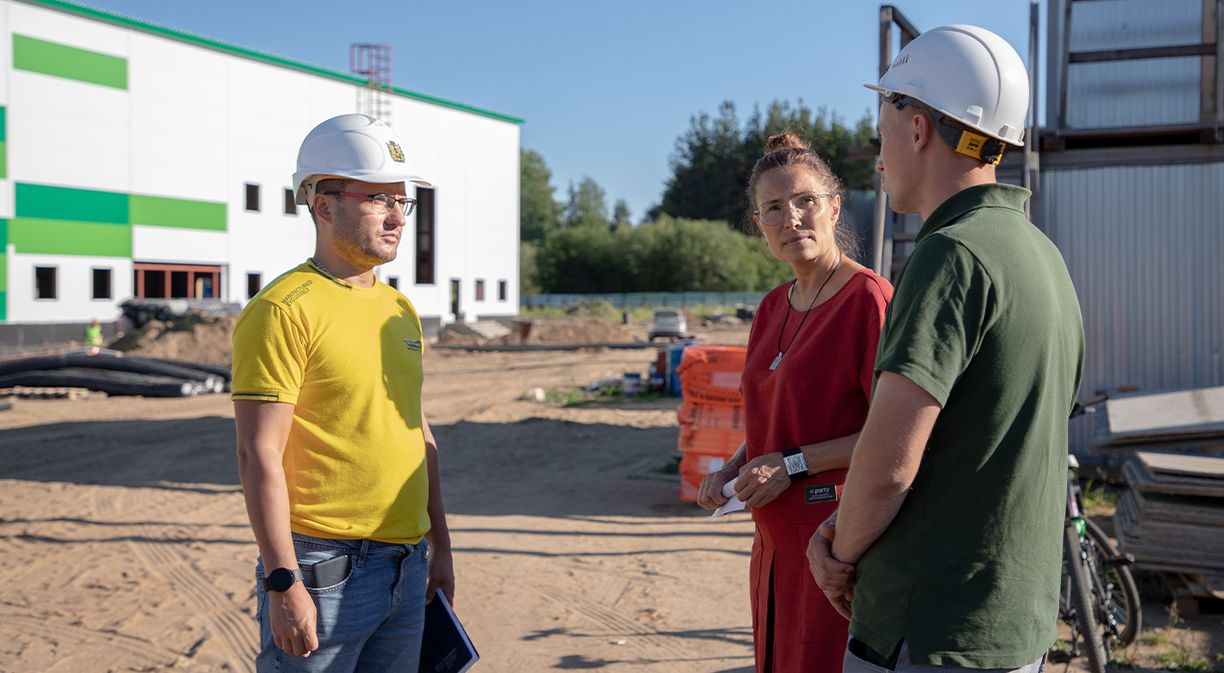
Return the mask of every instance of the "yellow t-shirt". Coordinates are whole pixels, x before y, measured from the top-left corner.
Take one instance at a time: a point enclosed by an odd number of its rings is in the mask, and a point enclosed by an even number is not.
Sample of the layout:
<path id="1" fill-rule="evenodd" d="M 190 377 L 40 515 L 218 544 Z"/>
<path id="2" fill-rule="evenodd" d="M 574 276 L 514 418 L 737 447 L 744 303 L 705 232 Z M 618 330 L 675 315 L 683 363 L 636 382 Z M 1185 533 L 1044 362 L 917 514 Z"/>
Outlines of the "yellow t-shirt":
<path id="1" fill-rule="evenodd" d="M 379 281 L 371 288 L 356 287 L 337 279 L 309 261 L 275 279 L 248 303 L 236 325 L 233 338 L 232 399 L 290 403 L 296 406 L 283 460 L 289 495 L 291 530 L 302 534 L 333 539 L 368 539 L 396 543 L 416 543 L 429 530 L 428 483 L 421 415 L 422 360 L 422 332 L 418 314 L 405 296 Z"/>

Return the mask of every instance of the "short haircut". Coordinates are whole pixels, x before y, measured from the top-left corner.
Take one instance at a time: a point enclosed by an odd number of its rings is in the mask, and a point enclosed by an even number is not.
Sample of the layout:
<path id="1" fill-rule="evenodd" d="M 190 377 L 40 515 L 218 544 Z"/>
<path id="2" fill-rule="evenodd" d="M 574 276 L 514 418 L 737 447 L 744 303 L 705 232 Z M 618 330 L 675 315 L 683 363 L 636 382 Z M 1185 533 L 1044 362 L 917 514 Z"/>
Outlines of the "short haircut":
<path id="1" fill-rule="evenodd" d="M 346 178 L 324 178 L 316 182 L 313 194 L 316 195 L 331 191 L 345 191 L 351 180 Z M 311 198 L 307 205 L 312 220 L 317 227 L 318 223 L 316 215 L 313 208 L 313 198 Z"/>

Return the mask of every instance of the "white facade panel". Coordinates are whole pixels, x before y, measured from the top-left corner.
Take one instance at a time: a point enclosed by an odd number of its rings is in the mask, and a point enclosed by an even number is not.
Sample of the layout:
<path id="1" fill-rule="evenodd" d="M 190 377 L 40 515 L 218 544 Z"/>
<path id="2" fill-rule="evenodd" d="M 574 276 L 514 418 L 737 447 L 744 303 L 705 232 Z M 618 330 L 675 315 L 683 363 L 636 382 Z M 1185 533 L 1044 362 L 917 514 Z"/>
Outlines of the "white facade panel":
<path id="1" fill-rule="evenodd" d="M 13 322 L 81 322 L 95 319 L 107 321 L 119 318 L 118 303 L 132 295 L 132 264 L 130 259 L 118 258 L 53 255 L 10 254 L 8 260 L 8 321 Z M 57 299 L 36 299 L 35 267 L 50 267 L 56 269 Z M 94 268 L 111 269 L 112 294 L 110 299 L 92 299 L 92 272 Z"/>
<path id="2" fill-rule="evenodd" d="M 219 145 L 227 136 L 228 118 L 227 73 L 224 61 L 202 49 L 183 49 L 168 40 L 137 35 L 132 38 L 132 62 L 139 66 L 129 68 L 131 155 L 130 188 L 131 192 L 216 202 L 226 201 L 230 181 Z"/>
<path id="3" fill-rule="evenodd" d="M 9 179 L 19 182 L 70 186 L 87 189 L 125 191 L 130 183 L 130 99 L 128 91 L 18 70 L 9 74 L 9 101 L 6 112 Z"/>
<path id="4" fill-rule="evenodd" d="M 228 260 L 229 242 L 227 233 L 221 232 L 150 226 L 132 225 L 132 258 L 137 261 L 155 261 L 159 263 L 207 264 L 224 264 Z"/>

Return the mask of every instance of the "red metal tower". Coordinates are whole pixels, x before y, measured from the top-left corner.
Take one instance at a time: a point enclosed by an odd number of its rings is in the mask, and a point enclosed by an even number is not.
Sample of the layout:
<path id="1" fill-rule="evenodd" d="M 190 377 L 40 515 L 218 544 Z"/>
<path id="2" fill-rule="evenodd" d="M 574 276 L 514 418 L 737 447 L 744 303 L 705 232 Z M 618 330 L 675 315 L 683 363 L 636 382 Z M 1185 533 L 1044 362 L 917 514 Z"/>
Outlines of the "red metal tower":
<path id="1" fill-rule="evenodd" d="M 366 78 L 366 85 L 357 91 L 357 111 L 389 123 L 391 109 L 389 93 L 391 89 L 391 47 L 387 45 L 363 43 L 357 43 L 350 46 L 350 72 Z"/>

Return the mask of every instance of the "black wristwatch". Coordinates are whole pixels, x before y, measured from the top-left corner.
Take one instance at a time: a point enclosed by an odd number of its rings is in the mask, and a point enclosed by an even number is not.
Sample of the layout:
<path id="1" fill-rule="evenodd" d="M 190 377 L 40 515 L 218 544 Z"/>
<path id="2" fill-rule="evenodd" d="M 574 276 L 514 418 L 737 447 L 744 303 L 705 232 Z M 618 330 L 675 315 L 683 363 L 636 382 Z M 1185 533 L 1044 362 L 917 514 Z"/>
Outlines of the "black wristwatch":
<path id="1" fill-rule="evenodd" d="M 784 465 L 787 472 L 788 476 L 792 478 L 808 476 L 809 473 L 805 458 L 800 447 L 787 449 L 782 452 Z"/>
<path id="2" fill-rule="evenodd" d="M 302 571 L 298 568 L 291 569 L 282 567 L 274 570 L 265 577 L 264 584 L 265 590 L 270 591 L 282 592 L 286 591 L 295 583 L 303 580 L 303 576 Z"/>

